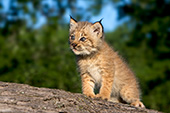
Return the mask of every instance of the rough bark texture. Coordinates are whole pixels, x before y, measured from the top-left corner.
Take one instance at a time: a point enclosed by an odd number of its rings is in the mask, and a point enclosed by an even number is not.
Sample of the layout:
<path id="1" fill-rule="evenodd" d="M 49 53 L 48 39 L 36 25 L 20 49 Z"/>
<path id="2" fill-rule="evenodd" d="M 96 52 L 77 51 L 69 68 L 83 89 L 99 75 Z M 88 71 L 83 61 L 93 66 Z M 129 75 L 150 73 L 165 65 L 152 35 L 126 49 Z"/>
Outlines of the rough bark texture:
<path id="1" fill-rule="evenodd" d="M 121 104 L 104 101 L 100 100 L 96 100 L 88 98 L 82 94 L 66 92 L 66 91 L 56 89 L 40 88 L 34 87 L 27 85 L 23 84 L 11 83 L 0 82 L 0 112 L 11 113 L 62 113 L 126 113 L 124 112 L 130 113 L 134 113 L 134 112 L 138 113 L 142 113 L 146 112 L 151 113 L 158 113 L 158 111 L 152 110 L 133 107 L 125 104 Z"/>

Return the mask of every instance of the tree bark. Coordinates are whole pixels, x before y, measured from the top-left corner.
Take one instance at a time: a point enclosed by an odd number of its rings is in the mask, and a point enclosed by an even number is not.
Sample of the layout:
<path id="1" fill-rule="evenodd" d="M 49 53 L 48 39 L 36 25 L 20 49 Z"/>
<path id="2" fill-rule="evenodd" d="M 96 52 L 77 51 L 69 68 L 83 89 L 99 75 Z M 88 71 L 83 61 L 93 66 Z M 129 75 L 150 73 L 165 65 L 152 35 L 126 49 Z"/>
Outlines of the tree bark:
<path id="1" fill-rule="evenodd" d="M 129 105 L 125 104 L 115 103 L 110 102 L 101 100 L 90 99 L 83 95 L 78 93 L 72 93 L 57 89 L 42 88 L 34 87 L 28 85 L 22 84 L 12 83 L 0 82 L 0 112 L 11 113 L 119 113 L 133 113 L 148 113 L 159 113 L 158 111 L 154 110 L 145 109 L 133 107 Z"/>

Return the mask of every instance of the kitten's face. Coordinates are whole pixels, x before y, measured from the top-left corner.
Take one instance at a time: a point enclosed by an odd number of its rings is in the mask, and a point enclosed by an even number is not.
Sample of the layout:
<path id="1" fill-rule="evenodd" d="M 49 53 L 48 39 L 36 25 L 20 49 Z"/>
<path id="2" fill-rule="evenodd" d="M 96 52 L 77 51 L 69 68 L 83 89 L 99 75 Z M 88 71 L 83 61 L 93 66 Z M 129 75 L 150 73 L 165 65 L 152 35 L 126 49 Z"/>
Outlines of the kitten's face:
<path id="1" fill-rule="evenodd" d="M 78 55 L 89 55 L 93 53 L 98 51 L 98 49 L 102 46 L 103 36 L 103 28 L 100 22 L 97 22 L 93 24 L 88 22 L 78 22 L 72 18 L 70 20 L 70 30 L 69 39 L 70 47 L 75 54 Z"/>

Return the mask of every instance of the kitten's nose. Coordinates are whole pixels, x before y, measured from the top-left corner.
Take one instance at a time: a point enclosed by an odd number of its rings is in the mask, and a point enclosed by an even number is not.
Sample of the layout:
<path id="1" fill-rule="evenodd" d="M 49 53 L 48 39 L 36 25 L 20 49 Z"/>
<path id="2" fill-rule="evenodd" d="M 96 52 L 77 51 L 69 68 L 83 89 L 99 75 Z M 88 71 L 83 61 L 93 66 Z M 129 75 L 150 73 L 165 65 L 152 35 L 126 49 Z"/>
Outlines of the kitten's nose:
<path id="1" fill-rule="evenodd" d="M 78 45 L 75 43 L 70 44 L 74 47 L 76 47 Z"/>

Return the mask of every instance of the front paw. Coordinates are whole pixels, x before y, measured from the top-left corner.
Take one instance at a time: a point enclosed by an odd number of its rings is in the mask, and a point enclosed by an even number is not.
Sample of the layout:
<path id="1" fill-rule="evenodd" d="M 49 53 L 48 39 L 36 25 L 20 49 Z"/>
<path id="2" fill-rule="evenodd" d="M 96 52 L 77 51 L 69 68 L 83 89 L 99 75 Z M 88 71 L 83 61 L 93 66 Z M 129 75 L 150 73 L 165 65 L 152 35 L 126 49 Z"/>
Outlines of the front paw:
<path id="1" fill-rule="evenodd" d="M 95 94 L 91 93 L 84 93 L 84 95 L 88 96 L 86 97 L 94 98 L 95 96 Z"/>
<path id="2" fill-rule="evenodd" d="M 139 101 L 134 101 L 136 102 L 132 102 L 131 105 L 136 107 L 140 107 L 145 108 L 145 107 L 143 103 Z"/>
<path id="3" fill-rule="evenodd" d="M 95 98 L 105 100 L 109 100 L 111 98 L 109 96 L 100 94 L 97 94 L 95 97 Z"/>

